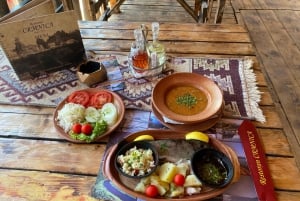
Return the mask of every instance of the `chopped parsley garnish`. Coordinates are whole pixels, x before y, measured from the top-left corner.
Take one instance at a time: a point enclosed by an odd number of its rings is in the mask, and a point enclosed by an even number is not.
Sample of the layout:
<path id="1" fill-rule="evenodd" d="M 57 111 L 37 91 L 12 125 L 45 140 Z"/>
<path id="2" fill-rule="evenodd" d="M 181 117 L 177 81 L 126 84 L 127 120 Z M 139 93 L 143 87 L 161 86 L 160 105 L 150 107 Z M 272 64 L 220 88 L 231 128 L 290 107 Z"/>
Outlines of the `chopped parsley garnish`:
<path id="1" fill-rule="evenodd" d="M 185 94 L 176 98 L 176 103 L 182 105 L 186 106 L 186 107 L 190 108 L 197 104 L 197 98 L 189 93 L 185 93 Z"/>

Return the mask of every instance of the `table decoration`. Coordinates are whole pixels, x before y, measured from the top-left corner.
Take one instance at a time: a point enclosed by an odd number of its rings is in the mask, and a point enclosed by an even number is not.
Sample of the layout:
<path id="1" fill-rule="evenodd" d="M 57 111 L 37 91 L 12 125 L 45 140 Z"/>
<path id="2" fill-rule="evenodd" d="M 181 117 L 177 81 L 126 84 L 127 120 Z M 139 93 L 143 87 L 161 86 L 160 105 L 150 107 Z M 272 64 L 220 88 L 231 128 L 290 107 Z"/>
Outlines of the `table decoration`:
<path id="1" fill-rule="evenodd" d="M 95 55 L 91 53 L 88 59 L 93 59 L 97 61 L 101 61 L 107 69 L 108 77 L 108 81 L 103 83 L 90 86 L 94 88 L 105 88 L 116 92 L 121 96 L 127 109 L 130 108 L 142 110 L 151 111 L 151 93 L 157 81 L 163 77 L 174 72 L 191 72 L 203 74 L 216 82 L 222 90 L 224 94 L 225 106 L 224 110 L 226 115 L 236 118 L 245 117 L 254 119 L 261 122 L 265 122 L 265 118 L 258 104 L 260 100 L 260 93 L 256 85 L 255 75 L 252 68 L 252 60 L 240 58 L 189 58 L 169 57 L 166 64 L 167 68 L 164 73 L 157 76 L 137 79 L 132 75 L 128 66 L 127 56 L 111 56 Z M 16 105 L 28 105 L 54 107 L 65 98 L 61 94 L 69 94 L 73 91 L 88 88 L 88 87 L 79 81 L 76 75 L 76 67 L 49 74 L 45 76 L 34 79 L 22 81 L 18 80 L 9 62 L 3 53 L 0 52 L 0 102 L 5 104 Z"/>

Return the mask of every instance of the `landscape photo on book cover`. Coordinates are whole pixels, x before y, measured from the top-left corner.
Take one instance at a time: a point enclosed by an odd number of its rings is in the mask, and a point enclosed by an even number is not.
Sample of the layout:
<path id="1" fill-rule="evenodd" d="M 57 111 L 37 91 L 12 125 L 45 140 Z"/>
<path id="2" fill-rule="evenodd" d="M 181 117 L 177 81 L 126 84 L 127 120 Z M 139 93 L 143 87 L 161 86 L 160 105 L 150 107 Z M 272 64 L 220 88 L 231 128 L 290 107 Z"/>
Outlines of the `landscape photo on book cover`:
<path id="1" fill-rule="evenodd" d="M 45 16 L 14 22 L 3 24 L 0 27 L 0 42 L 15 72 L 20 80 L 30 79 L 44 74 L 48 72 L 70 67 L 78 64 L 84 60 L 85 56 L 81 37 L 77 22 L 77 16 L 72 10 L 67 12 L 57 13 Z"/>

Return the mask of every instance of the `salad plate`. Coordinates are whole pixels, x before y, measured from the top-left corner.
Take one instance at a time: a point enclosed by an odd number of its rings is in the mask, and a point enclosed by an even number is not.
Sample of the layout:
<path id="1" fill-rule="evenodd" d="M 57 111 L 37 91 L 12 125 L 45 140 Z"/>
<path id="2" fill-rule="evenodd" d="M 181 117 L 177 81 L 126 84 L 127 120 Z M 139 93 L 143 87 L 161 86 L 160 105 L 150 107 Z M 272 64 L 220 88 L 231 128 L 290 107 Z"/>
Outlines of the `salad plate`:
<path id="1" fill-rule="evenodd" d="M 109 148 L 103 160 L 103 175 L 107 178 L 122 191 L 140 199 L 150 201 L 168 200 L 181 201 L 190 200 L 194 201 L 205 200 L 218 196 L 226 191 L 230 185 L 238 181 L 240 176 L 240 166 L 237 155 L 231 148 L 215 138 L 209 137 L 209 142 L 207 143 L 197 140 L 185 140 L 186 132 L 179 132 L 168 130 L 143 130 L 129 135 L 119 143 L 114 145 Z M 198 193 L 190 195 L 184 195 L 172 198 L 163 196 L 149 197 L 144 193 L 138 192 L 134 190 L 141 181 L 140 179 L 134 179 L 122 176 L 114 165 L 114 161 L 119 149 L 127 143 L 134 141 L 137 137 L 143 135 L 150 135 L 155 139 L 149 142 L 153 143 L 158 148 L 160 164 L 162 160 L 173 161 L 183 157 L 190 158 L 192 154 L 203 147 L 204 148 L 208 146 L 221 152 L 229 158 L 233 165 L 233 177 L 229 184 L 223 187 L 215 188 L 202 184 L 201 191 Z M 163 144 L 163 152 L 160 146 Z M 194 148 L 194 152 L 190 150 Z M 178 151 L 179 148 L 182 151 Z M 167 156 L 164 154 L 170 154 Z M 172 154 L 173 152 L 177 154 Z"/>
<path id="2" fill-rule="evenodd" d="M 114 92 L 107 90 L 103 89 L 91 88 L 87 88 L 87 89 L 76 91 L 74 92 L 79 92 L 88 93 L 90 97 L 100 92 L 108 93 L 112 95 L 111 103 L 115 106 L 117 114 L 117 116 L 113 124 L 112 125 L 108 125 L 107 129 L 93 140 L 90 142 L 97 142 L 104 138 L 114 131 L 121 123 L 124 117 L 125 111 L 125 107 L 123 102 L 119 95 Z M 69 133 L 69 132 L 65 131 L 65 130 L 60 124 L 58 116 L 59 116 L 59 112 L 63 109 L 65 105 L 69 103 L 70 97 L 73 93 L 69 95 L 62 101 L 61 101 L 55 109 L 53 116 L 53 122 L 56 129 L 61 136 L 65 139 L 71 142 L 78 143 L 88 143 L 85 141 L 81 140 L 72 138 Z M 84 107 L 88 107 L 87 105 Z"/>

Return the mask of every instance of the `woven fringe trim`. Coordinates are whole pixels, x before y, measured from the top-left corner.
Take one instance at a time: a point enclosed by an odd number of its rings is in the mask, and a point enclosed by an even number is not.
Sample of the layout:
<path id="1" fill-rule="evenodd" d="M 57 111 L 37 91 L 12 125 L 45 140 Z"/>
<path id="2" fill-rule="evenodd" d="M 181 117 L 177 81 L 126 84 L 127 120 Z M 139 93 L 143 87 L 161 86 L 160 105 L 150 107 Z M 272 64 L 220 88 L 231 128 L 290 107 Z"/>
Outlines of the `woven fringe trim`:
<path id="1" fill-rule="evenodd" d="M 240 61 L 243 61 L 239 63 L 239 69 L 240 77 L 245 79 L 241 79 L 242 81 L 243 94 L 245 106 L 247 114 L 247 116 L 253 118 L 257 121 L 264 123 L 266 120 L 261 109 L 260 108 L 258 103 L 260 102 L 261 98 L 261 93 L 258 89 L 255 75 L 252 68 L 253 62 L 251 59 L 247 59 L 243 60 Z"/>

